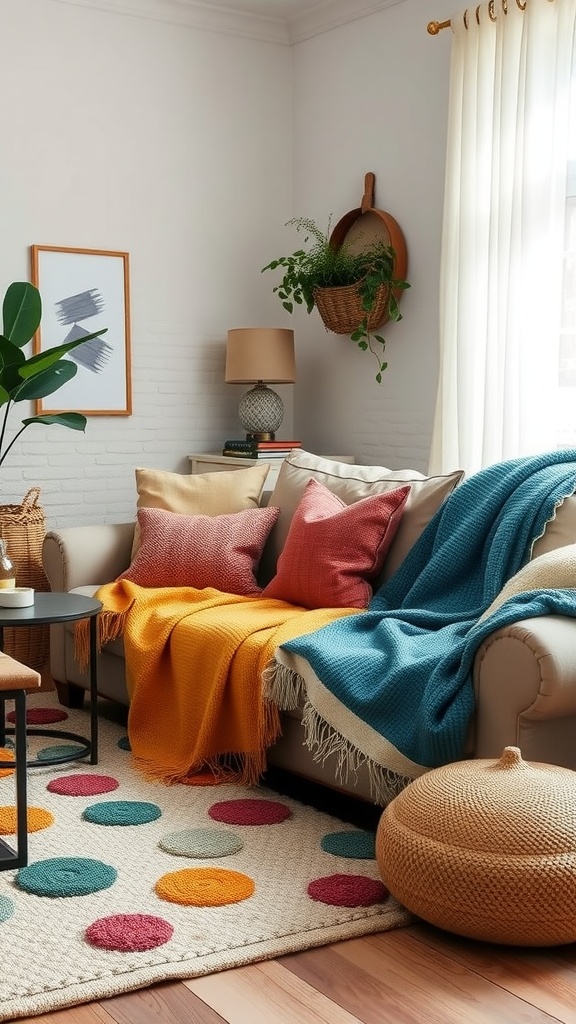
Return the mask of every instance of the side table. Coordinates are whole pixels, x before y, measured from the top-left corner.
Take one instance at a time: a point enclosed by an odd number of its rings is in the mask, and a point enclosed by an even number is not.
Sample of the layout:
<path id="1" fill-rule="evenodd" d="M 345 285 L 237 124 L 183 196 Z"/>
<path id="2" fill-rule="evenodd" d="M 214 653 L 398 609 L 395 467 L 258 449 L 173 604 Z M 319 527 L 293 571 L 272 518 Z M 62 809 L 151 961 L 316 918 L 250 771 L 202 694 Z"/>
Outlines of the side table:
<path id="1" fill-rule="evenodd" d="M 217 472 L 243 469 L 264 463 L 271 467 L 265 483 L 264 495 L 269 497 L 276 483 L 283 460 L 277 457 L 273 457 L 258 459 L 237 458 L 214 453 L 194 453 L 188 455 L 191 469 L 191 475 L 195 475 L 210 472 Z M 350 464 L 354 463 L 354 456 L 346 455 L 326 455 L 325 458 Z"/>
<path id="2" fill-rule="evenodd" d="M 46 766 L 81 759 L 89 755 L 90 764 L 98 764 L 97 664 L 97 616 L 102 607 L 101 601 L 76 594 L 75 593 L 36 593 L 34 603 L 28 607 L 16 608 L 0 607 L 0 650 L 3 646 L 3 627 L 15 627 L 49 625 L 84 619 L 90 619 L 89 649 L 90 695 L 90 738 L 84 737 L 73 733 L 50 729 L 27 728 L 28 734 L 54 737 L 73 741 L 82 745 L 82 750 L 43 759 L 28 762 L 28 767 Z M 4 745 L 6 733 L 13 734 L 15 730 L 5 727 L 4 702 L 0 691 L 0 747 Z"/>

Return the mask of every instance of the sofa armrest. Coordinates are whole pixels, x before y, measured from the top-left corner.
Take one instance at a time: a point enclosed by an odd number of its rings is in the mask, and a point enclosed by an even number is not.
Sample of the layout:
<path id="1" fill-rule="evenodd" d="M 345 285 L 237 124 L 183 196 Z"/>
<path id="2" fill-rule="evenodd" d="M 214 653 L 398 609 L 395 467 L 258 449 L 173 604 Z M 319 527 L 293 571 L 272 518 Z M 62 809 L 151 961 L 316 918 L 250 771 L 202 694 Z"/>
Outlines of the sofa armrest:
<path id="1" fill-rule="evenodd" d="M 499 757 L 505 745 L 518 745 L 524 759 L 558 764 L 576 770 L 576 619 L 567 616 L 547 615 L 524 620 L 502 628 L 487 637 L 476 654 L 474 673 L 476 708 L 474 719 L 474 757 Z"/>
<path id="2" fill-rule="evenodd" d="M 43 566 L 52 591 L 68 591 L 81 586 L 111 582 L 129 566 L 134 532 L 134 522 L 116 524 L 103 524 L 72 527 L 46 532 L 43 544 Z"/>

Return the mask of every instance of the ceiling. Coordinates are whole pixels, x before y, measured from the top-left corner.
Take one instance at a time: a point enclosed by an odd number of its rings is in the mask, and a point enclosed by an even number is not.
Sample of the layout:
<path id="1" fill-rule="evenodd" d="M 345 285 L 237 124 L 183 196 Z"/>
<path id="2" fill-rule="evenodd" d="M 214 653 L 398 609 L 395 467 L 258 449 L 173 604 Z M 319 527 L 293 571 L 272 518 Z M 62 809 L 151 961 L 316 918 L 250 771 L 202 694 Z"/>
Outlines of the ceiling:
<path id="1" fill-rule="evenodd" d="M 331 0 L 325 0 L 321 2 L 317 0 L 211 0 L 211 6 L 238 11 L 243 13 L 276 18 L 287 19 L 316 8 L 328 8 L 332 5 Z"/>
<path id="2" fill-rule="evenodd" d="M 266 41 L 288 44 L 300 41 L 362 17 L 403 0 L 55 0 L 59 3 L 94 7 L 130 15 L 163 20 L 218 32 L 224 32 Z"/>

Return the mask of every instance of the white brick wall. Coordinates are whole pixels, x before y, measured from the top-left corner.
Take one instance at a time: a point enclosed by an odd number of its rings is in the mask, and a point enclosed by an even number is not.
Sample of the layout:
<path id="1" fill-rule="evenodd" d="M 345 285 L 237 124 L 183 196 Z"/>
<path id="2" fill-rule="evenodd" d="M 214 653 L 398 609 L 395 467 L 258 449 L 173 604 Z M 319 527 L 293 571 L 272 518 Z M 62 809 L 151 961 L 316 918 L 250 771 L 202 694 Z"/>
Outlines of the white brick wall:
<path id="1" fill-rule="evenodd" d="M 3 57 L 0 68 L 0 126 L 4 157 L 0 163 L 0 290 L 29 275 L 29 247 L 32 243 L 129 251 L 131 280 L 133 416 L 89 417 L 86 435 L 55 427 L 31 426 L 0 468 L 0 501 L 19 502 L 30 485 L 40 485 L 49 526 L 133 519 L 135 503 L 134 468 L 143 464 L 187 473 L 189 451 L 219 451 L 224 438 L 240 434 L 236 410 L 243 388 L 223 384 L 226 331 L 246 325 L 292 326 L 296 332 L 298 382 L 282 390 L 287 410 L 282 433 L 298 436 L 311 451 L 354 455 L 361 462 L 427 469 L 437 376 L 438 282 L 450 40 L 426 35 L 428 17 L 450 17 L 452 6 L 439 0 L 431 13 L 427 0 L 408 0 L 289 48 L 86 7 L 35 0 L 2 0 L 0 18 Z M 366 170 L 376 173 L 376 205 L 394 214 L 407 238 L 411 289 L 402 300 L 403 322 L 385 327 L 389 365 L 382 388 L 375 384 L 373 362 L 347 339 L 326 333 L 316 312 L 288 317 L 272 293 L 273 279 L 259 271 L 273 257 L 297 247 L 284 224 L 291 216 L 310 216 L 322 224 L 359 205 Z M 29 409 L 17 405 L 10 420 L 14 429 Z"/>

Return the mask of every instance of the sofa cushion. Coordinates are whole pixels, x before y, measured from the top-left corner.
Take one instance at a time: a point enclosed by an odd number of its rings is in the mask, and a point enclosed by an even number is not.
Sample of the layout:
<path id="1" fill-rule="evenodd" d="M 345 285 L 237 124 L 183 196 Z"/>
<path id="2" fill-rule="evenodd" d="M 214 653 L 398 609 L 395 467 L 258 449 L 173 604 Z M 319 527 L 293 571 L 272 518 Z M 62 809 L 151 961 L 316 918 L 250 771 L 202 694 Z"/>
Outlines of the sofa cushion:
<path id="1" fill-rule="evenodd" d="M 137 508 L 156 508 L 187 515 L 203 515 L 210 516 L 230 514 L 258 506 L 270 466 L 266 464 L 243 469 L 192 475 L 184 475 L 156 469 L 139 468 L 135 470 L 137 493 Z M 139 542 L 139 529 L 137 523 L 131 557 L 134 558 Z"/>
<path id="2" fill-rule="evenodd" d="M 260 594 L 255 573 L 267 537 L 280 512 L 274 507 L 251 508 L 227 515 L 200 515 L 190 516 L 155 508 L 139 509 L 140 545 L 129 568 L 120 576 L 143 587 L 172 587 L 187 586 L 199 589 L 212 587 L 224 592 L 247 596 Z"/>
<path id="3" fill-rule="evenodd" d="M 294 513 L 283 550 L 278 559 L 277 573 L 261 596 L 280 599 L 309 609 L 339 607 L 366 608 L 373 594 L 371 584 L 380 574 L 385 557 L 399 524 L 410 490 L 408 486 L 368 497 L 348 505 L 319 482 L 311 478 L 307 483 L 302 497 Z"/>
<path id="4" fill-rule="evenodd" d="M 265 546 L 261 565 L 260 582 L 267 584 L 274 575 L 278 559 L 286 540 L 292 518 L 309 480 L 316 479 L 348 505 L 373 494 L 392 490 L 404 484 L 410 484 L 410 491 L 400 524 L 385 559 L 381 580 L 388 579 L 399 566 L 434 514 L 464 476 L 464 471 L 459 470 L 449 474 L 427 477 L 415 470 L 391 470 L 384 467 L 351 465 L 330 460 L 300 450 L 289 455 L 282 465 L 269 504 L 280 508 L 280 514 Z"/>
<path id="5" fill-rule="evenodd" d="M 533 546 L 531 557 L 535 558 L 562 547 L 576 543 L 576 496 L 568 495 L 555 510 L 555 514 L 547 523 L 542 535 L 536 541 Z"/>

